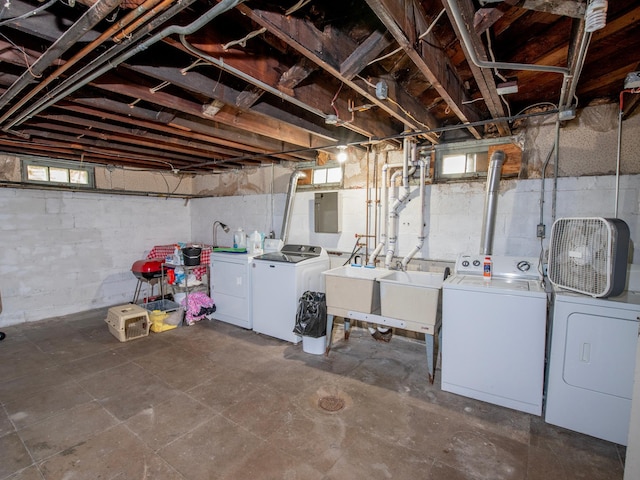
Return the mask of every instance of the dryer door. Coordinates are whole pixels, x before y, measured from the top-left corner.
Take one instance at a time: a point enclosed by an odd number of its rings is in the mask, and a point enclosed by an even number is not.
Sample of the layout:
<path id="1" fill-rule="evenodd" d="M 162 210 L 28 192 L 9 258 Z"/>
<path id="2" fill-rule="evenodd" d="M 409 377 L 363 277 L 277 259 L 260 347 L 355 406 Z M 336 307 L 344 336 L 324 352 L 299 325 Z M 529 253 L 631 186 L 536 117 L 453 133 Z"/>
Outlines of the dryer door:
<path id="1" fill-rule="evenodd" d="M 638 330 L 638 321 L 619 318 L 614 315 L 608 317 L 584 312 L 573 312 L 567 318 L 566 347 L 564 359 L 563 376 L 566 383 L 576 387 L 629 399 L 632 395 L 635 353 Z M 611 313 L 615 314 L 615 309 Z"/>

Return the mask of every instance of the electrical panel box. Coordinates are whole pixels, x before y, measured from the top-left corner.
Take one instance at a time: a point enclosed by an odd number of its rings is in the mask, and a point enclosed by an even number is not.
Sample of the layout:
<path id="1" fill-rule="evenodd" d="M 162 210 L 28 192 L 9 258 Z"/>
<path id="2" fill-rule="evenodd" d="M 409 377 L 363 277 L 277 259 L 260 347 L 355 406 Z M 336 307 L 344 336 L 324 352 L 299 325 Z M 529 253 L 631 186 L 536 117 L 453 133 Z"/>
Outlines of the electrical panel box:
<path id="1" fill-rule="evenodd" d="M 314 208 L 314 231 L 317 233 L 340 233 L 340 209 L 338 192 L 325 192 L 323 193 L 315 193 Z"/>

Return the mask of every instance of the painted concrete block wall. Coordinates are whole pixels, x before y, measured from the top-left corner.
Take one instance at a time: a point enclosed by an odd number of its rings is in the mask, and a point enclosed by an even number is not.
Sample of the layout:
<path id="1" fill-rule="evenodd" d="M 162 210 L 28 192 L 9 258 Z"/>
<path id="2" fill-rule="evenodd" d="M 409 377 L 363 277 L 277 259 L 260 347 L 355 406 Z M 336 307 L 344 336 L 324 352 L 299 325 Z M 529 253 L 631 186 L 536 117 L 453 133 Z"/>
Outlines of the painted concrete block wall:
<path id="1" fill-rule="evenodd" d="M 485 182 L 430 185 L 425 190 L 425 231 L 427 238 L 416 259 L 454 261 L 459 253 L 479 253 L 484 204 Z M 500 182 L 500 192 L 497 206 L 493 253 L 497 255 L 517 255 L 538 256 L 540 252 L 540 241 L 536 236 L 536 226 L 540 223 L 541 179 L 524 180 L 504 180 Z M 299 191 L 295 196 L 290 224 L 289 243 L 320 245 L 330 250 L 350 252 L 355 244 L 355 234 L 366 234 L 367 216 L 373 233 L 373 213 L 367 205 L 367 194 L 365 189 L 340 191 L 342 210 L 342 232 L 337 234 L 315 233 L 313 219 L 314 191 Z M 556 217 L 595 216 L 612 217 L 614 212 L 615 176 L 600 177 L 559 178 L 556 202 Z M 246 197 L 221 197 L 193 201 L 194 222 L 192 231 L 193 239 L 210 239 L 210 225 L 214 218 L 231 219 L 233 227 L 242 226 L 246 231 L 256 229 L 262 232 L 266 222 L 260 220 L 260 213 L 251 214 Z M 633 243 L 640 242 L 640 175 L 621 176 L 619 216 L 629 224 Z M 398 247 L 396 255 L 403 258 L 418 242 L 420 210 L 417 188 L 412 186 L 410 200 L 401 213 L 398 223 Z M 286 195 L 255 195 L 257 205 L 275 205 L 273 221 L 278 235 Z M 552 180 L 547 179 L 545 185 L 543 222 L 546 227 L 547 236 L 542 246 L 547 249 L 552 223 Z M 634 254 L 632 263 L 640 263 L 640 254 Z M 370 192 L 371 199 L 375 198 L 375 192 Z"/>
<path id="2" fill-rule="evenodd" d="M 134 261 L 144 258 L 153 245 L 189 241 L 191 221 L 190 207 L 182 200 L 30 190 L 0 189 L 0 287 L 3 303 L 3 311 L 0 315 L 0 326 L 38 320 L 95 308 L 126 303 L 132 299 L 137 280 L 130 270 Z"/>
<path id="3" fill-rule="evenodd" d="M 178 199 L 0 189 L 0 286 L 4 309 L 0 317 L 0 326 L 42 319 L 89 309 L 126 303 L 131 300 L 137 282 L 130 270 L 133 261 L 143 258 L 154 245 L 179 242 L 211 244 L 213 221 L 228 223 L 232 230 L 242 226 L 248 233 L 255 229 L 267 233 L 272 230 L 279 236 L 286 197 L 285 193 L 195 199 L 187 203 Z M 479 251 L 485 186 L 483 182 L 427 186 L 425 201 L 426 242 L 415 258 L 451 262 L 462 252 Z M 539 219 L 541 179 L 501 181 L 494 244 L 494 254 L 539 255 L 540 243 L 535 234 Z M 313 228 L 313 192 L 301 191 L 294 198 L 288 242 L 321 245 L 330 250 L 349 253 L 354 246 L 356 233 L 366 234 L 367 216 L 373 232 L 373 207 L 367 206 L 367 192 L 363 188 L 340 191 L 342 210 L 342 232 L 338 234 L 314 233 Z M 559 178 L 556 216 L 613 216 L 615 176 Z M 629 224 L 634 245 L 640 241 L 640 175 L 621 176 L 619 216 Z M 420 208 L 416 188 L 412 186 L 410 200 L 400 215 L 397 256 L 403 257 L 416 244 L 419 228 Z M 549 235 L 551 227 L 551 180 L 547 180 L 543 219 Z M 231 245 L 232 235 L 218 230 L 219 244 Z M 640 265 L 640 255 L 634 252 L 633 262 Z M 548 238 L 542 243 L 546 249 Z"/>
<path id="4" fill-rule="evenodd" d="M 238 228 L 242 228 L 247 235 L 256 230 L 267 234 L 273 230 L 278 238 L 280 234 L 286 194 L 276 194 L 272 195 L 249 195 L 195 199 L 190 202 L 191 206 L 192 222 L 190 234 L 193 242 L 210 245 L 213 241 L 213 225 L 215 221 L 219 221 L 229 226 L 230 230 L 227 234 L 218 226 L 217 231 L 217 241 L 220 246 L 232 246 L 233 240 L 233 234 Z"/>

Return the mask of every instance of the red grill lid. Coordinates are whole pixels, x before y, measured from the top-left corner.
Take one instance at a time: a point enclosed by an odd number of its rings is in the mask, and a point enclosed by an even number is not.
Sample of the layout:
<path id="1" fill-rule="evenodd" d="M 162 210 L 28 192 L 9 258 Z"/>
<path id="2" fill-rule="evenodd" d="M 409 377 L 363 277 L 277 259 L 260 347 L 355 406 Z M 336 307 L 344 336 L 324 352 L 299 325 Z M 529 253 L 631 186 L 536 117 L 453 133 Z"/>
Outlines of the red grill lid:
<path id="1" fill-rule="evenodd" d="M 136 277 L 152 278 L 159 277 L 161 273 L 162 264 L 164 263 L 164 259 L 146 259 L 144 260 L 139 260 L 133 263 L 131 270 Z"/>

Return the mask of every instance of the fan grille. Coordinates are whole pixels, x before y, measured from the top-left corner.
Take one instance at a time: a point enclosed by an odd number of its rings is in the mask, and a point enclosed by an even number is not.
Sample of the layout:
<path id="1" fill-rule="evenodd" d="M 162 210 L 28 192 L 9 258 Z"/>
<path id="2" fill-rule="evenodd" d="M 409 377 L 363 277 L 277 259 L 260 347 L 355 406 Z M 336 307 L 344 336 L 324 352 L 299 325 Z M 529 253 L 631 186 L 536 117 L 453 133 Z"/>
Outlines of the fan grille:
<path id="1" fill-rule="evenodd" d="M 550 242 L 549 259 L 549 277 L 552 283 L 557 286 L 593 296 L 603 296 L 610 292 L 612 272 L 612 257 L 616 247 L 616 239 L 612 229 L 606 219 L 597 218 L 569 218 L 557 220 L 553 225 Z"/>

